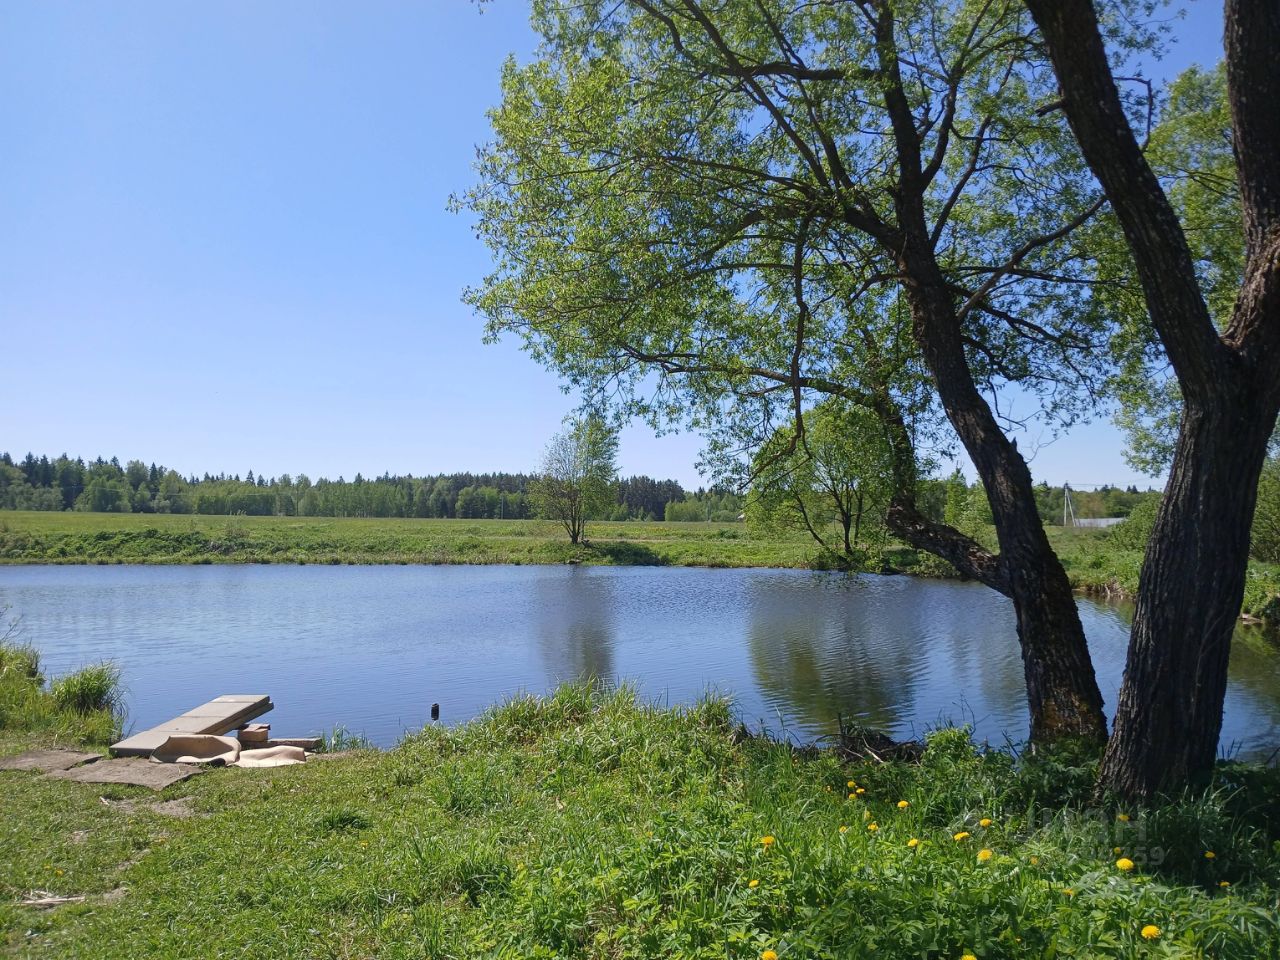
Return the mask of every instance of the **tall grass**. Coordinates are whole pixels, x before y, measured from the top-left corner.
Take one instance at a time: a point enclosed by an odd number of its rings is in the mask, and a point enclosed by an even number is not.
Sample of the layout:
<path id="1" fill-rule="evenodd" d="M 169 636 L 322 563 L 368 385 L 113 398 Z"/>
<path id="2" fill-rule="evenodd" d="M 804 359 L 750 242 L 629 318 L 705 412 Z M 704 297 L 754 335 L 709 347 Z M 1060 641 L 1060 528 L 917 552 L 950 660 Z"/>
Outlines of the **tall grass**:
<path id="1" fill-rule="evenodd" d="M 118 738 L 125 715 L 123 692 L 118 667 L 109 663 L 92 665 L 47 684 L 41 673 L 39 655 L 34 648 L 18 641 L 10 629 L 7 639 L 0 640 L 0 731 L 29 733 L 58 742 L 105 744 Z"/>

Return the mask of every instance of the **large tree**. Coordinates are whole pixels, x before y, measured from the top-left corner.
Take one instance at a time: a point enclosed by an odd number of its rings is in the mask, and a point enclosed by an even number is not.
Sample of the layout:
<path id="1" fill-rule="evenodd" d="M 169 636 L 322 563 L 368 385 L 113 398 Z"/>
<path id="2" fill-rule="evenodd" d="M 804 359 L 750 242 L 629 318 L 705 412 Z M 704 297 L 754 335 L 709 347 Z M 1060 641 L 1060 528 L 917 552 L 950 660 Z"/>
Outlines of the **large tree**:
<path id="1" fill-rule="evenodd" d="M 1168 483 L 1145 556 L 1123 686 L 1101 774 L 1102 785 L 1130 797 L 1145 798 L 1208 773 L 1215 759 L 1221 727 L 1231 638 L 1243 596 L 1252 521 L 1259 479 L 1280 406 L 1280 108 L 1280 4 L 1272 0 L 1229 0 L 1225 5 L 1225 60 L 1236 178 L 1243 217 L 1244 255 L 1240 281 L 1224 328 L 1216 326 L 1185 228 L 1128 121 L 1092 0 L 1025 0 L 1039 26 L 1061 88 L 1060 103 L 1084 157 L 1107 193 L 1132 257 L 1152 327 L 1171 363 L 1183 404 Z"/>
<path id="2" fill-rule="evenodd" d="M 1108 323 L 1088 291 L 1100 279 L 1078 232 L 1105 204 L 1059 114 L 1034 109 L 1057 96 L 1054 81 L 1026 10 L 1015 0 L 813 3 L 798 0 L 648 0 L 547 2 L 533 9 L 543 42 L 535 63 L 505 67 L 503 105 L 492 114 L 496 141 L 481 152 L 481 185 L 464 199 L 496 255 L 498 270 L 469 298 L 490 317 L 490 334 L 518 330 L 535 356 L 578 384 L 659 422 L 677 417 L 703 428 L 730 419 L 768 435 L 780 418 L 802 425 L 804 409 L 831 396 L 878 415 L 895 456 L 895 494 L 887 516 L 893 532 L 1013 599 L 1023 653 L 1033 739 L 1106 736 L 1102 705 L 1068 579 L 1041 527 L 1026 461 L 1006 433 L 1024 417 L 999 405 L 1003 387 L 1013 384 L 1050 420 L 1069 423 L 1099 384 Z M 914 506 L 914 451 L 942 413 L 974 463 L 992 505 L 999 554 Z M 932 388 L 923 402 L 916 388 L 922 375 Z"/>

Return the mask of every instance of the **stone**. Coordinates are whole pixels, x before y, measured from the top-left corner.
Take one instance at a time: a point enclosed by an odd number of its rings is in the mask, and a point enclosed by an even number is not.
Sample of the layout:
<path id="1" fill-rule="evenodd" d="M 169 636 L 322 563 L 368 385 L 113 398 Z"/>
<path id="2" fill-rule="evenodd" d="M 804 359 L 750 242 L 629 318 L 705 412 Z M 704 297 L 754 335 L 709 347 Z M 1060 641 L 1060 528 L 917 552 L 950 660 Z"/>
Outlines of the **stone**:
<path id="1" fill-rule="evenodd" d="M 105 783 L 143 786 L 158 791 L 203 772 L 201 767 L 185 764 L 160 764 L 137 758 L 104 760 L 87 766 L 48 773 L 50 777 L 85 783 Z"/>
<path id="2" fill-rule="evenodd" d="M 80 765 L 101 759 L 102 754 L 58 749 L 47 749 L 31 751 L 14 756 L 0 758 L 0 769 L 33 771 L 42 772 L 64 771 Z"/>

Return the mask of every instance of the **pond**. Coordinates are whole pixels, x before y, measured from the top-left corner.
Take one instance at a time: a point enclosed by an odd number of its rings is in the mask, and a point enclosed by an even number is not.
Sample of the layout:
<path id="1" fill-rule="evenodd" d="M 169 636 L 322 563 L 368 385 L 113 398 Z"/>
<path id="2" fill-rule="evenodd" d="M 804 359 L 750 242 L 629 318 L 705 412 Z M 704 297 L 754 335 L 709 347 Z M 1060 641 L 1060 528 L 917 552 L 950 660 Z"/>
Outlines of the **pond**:
<path id="1" fill-rule="evenodd" d="M 806 742 L 834 732 L 838 713 L 904 738 L 945 722 L 971 723 L 980 739 L 1024 738 L 1026 719 L 1021 665 L 1010 602 L 977 584 L 783 570 L 548 566 L 1 566 L 0 602 L 22 617 L 23 637 L 42 651 L 46 675 L 59 675 L 86 663 L 111 658 L 123 668 L 131 728 L 141 730 L 222 693 L 269 693 L 277 707 L 268 717 L 277 736 L 300 736 L 343 727 L 385 746 L 428 721 L 431 703 L 440 703 L 442 723 L 461 722 L 514 693 L 548 691 L 559 682 L 588 675 L 634 683 L 646 699 L 687 703 L 709 690 L 733 696 L 737 713 L 751 726 Z M 1265 757 L 1280 744 L 1280 658 L 1265 641 L 1243 632 L 1233 651 L 1222 750 Z M 1113 708 L 1124 662 L 1129 613 L 1122 608 L 1082 600 L 1079 606 L 1108 708 Z"/>

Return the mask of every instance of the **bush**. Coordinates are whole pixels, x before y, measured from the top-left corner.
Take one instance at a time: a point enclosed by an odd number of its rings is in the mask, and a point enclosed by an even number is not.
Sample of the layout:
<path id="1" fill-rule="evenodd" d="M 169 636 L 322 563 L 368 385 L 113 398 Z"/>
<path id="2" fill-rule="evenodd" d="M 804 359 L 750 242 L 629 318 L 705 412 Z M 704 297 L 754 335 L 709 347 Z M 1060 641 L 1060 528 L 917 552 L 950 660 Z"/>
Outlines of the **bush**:
<path id="1" fill-rule="evenodd" d="M 1113 545 L 1121 549 L 1132 550 L 1141 552 L 1145 550 L 1153 529 L 1156 516 L 1160 503 L 1160 498 L 1151 497 L 1143 500 L 1133 508 L 1128 518 L 1108 531 L 1108 538 Z"/>

